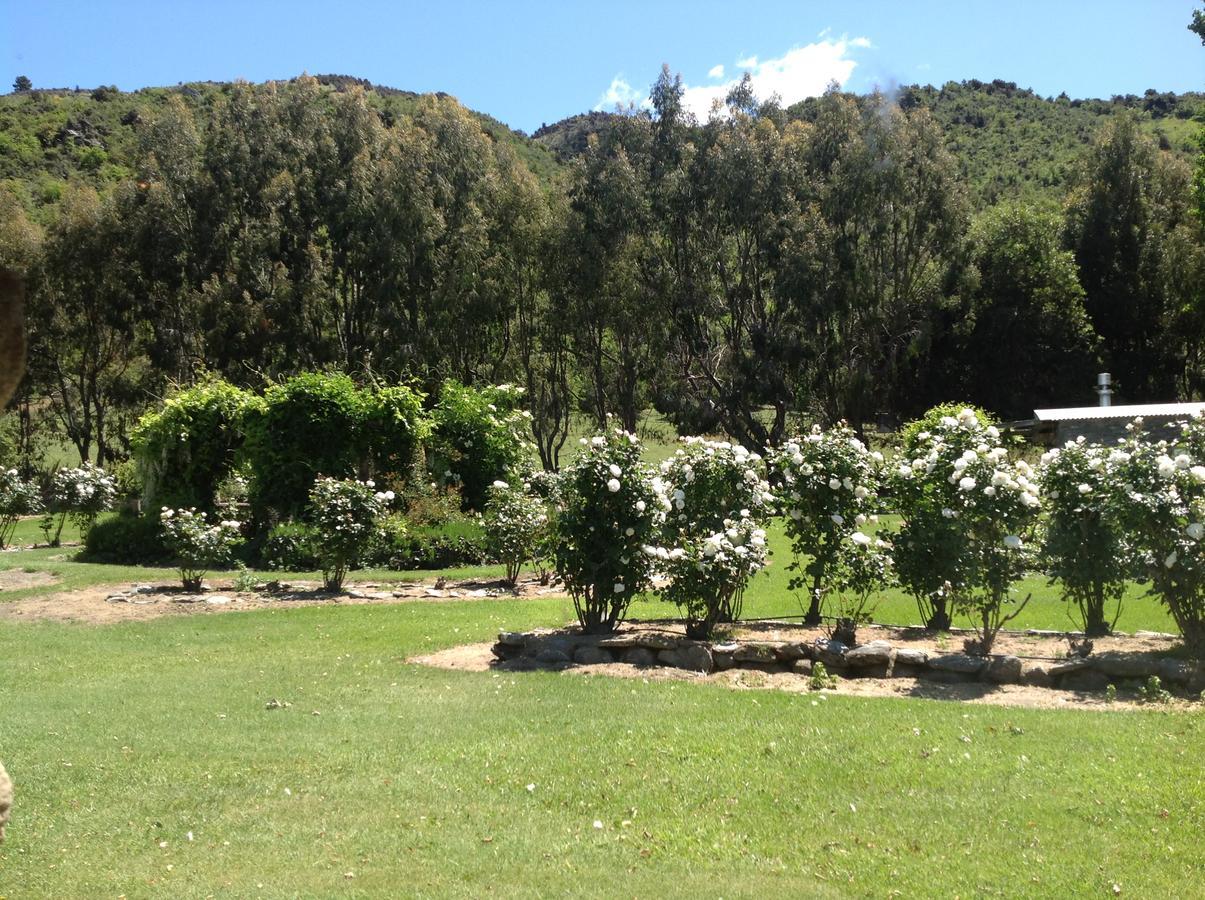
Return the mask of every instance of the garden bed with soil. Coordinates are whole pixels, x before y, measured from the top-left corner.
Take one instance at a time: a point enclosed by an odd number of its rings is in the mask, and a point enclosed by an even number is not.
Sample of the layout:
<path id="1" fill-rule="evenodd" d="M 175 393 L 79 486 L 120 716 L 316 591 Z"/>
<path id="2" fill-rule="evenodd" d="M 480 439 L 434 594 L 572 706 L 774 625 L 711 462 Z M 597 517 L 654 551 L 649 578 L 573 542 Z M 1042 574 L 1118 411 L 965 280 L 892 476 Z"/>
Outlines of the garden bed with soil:
<path id="1" fill-rule="evenodd" d="M 536 575 L 521 577 L 515 589 L 502 580 L 474 580 L 347 584 L 339 593 L 323 591 L 321 582 L 296 581 L 273 582 L 255 591 L 235 591 L 231 582 L 216 581 L 200 593 L 183 591 L 179 585 L 134 584 L 124 587 L 113 585 L 27 597 L 6 602 L 0 593 L 0 618 L 105 624 L 183 614 L 200 614 L 315 605 L 421 602 L 445 602 L 466 599 L 508 599 L 563 595 L 562 586 L 542 584 Z M 21 584 L 0 583 L 0 588 L 14 589 L 52 583 L 52 579 Z"/>
<path id="2" fill-rule="evenodd" d="M 449 668 L 518 670 L 539 668 L 607 674 L 708 679 L 738 687 L 774 687 L 799 690 L 827 686 L 848 694 L 906 695 L 1037 706 L 1098 705 L 1116 700 L 1171 699 L 1161 694 L 1144 694 L 1153 675 L 1171 696 L 1186 701 L 1198 699 L 1205 688 L 1205 662 L 1184 658 L 1178 636 L 1149 632 L 1097 638 L 1087 657 L 1070 654 L 1070 642 L 1079 635 L 1040 631 L 1000 633 L 993 656 L 977 657 L 961 652 L 961 642 L 971 631 L 938 635 L 919 628 L 868 626 L 861 628 L 862 644 L 849 648 L 830 639 L 825 629 L 770 622 L 742 623 L 731 627 L 722 639 L 706 642 L 687 639 L 680 623 L 632 623 L 610 636 L 581 635 L 574 627 L 554 631 L 502 632 L 495 644 L 456 648 L 415 661 Z"/>

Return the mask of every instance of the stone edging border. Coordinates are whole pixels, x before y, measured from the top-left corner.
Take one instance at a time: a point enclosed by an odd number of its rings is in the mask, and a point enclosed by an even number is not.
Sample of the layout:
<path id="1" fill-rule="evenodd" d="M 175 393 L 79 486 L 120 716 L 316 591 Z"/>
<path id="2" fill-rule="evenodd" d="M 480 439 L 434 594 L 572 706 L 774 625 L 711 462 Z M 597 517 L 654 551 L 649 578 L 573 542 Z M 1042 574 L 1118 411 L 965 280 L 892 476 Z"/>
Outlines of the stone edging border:
<path id="1" fill-rule="evenodd" d="M 600 636 L 565 632 L 501 632 L 491 651 L 502 661 L 525 659 L 548 666 L 587 665 L 621 662 L 639 666 L 665 666 L 703 673 L 739 669 L 812 675 L 816 663 L 821 662 L 829 673 L 849 678 L 887 678 L 908 677 L 942 683 L 987 682 L 1079 691 L 1103 690 L 1109 685 L 1138 686 L 1154 675 L 1164 684 L 1197 696 L 1205 687 L 1205 661 L 1190 661 L 1148 653 L 1120 653 L 1114 651 L 1060 660 L 1031 660 L 1009 655 L 982 657 L 895 646 L 887 640 L 874 640 L 853 648 L 824 637 L 811 642 L 760 642 L 756 641 L 704 642 L 654 630 Z"/>

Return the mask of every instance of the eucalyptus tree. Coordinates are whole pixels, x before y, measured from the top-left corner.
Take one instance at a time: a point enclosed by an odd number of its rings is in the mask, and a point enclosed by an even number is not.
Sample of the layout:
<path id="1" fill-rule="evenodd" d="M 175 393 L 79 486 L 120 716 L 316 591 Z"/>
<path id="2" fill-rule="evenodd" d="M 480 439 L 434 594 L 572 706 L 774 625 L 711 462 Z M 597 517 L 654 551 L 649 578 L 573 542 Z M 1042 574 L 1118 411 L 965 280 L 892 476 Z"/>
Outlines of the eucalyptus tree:
<path id="1" fill-rule="evenodd" d="M 1201 329 L 1200 229 L 1191 209 L 1191 177 L 1188 165 L 1159 150 L 1155 141 L 1142 133 L 1135 118 L 1123 112 L 1105 124 L 1078 166 L 1075 186 L 1067 201 L 1067 240 L 1077 259 L 1089 316 L 1103 340 L 1106 360 L 1126 398 L 1137 400 L 1167 399 L 1193 379 L 1192 367 L 1200 365 L 1200 345 L 1205 336 Z"/>
<path id="2" fill-rule="evenodd" d="M 811 312 L 808 333 L 814 338 L 806 378 L 815 403 L 830 421 L 845 419 L 857 427 L 884 411 L 926 354 L 934 310 L 952 290 L 960 261 L 960 246 L 966 223 L 966 206 L 953 160 L 945 148 L 944 135 L 924 108 L 904 112 L 877 94 L 860 103 L 833 90 L 822 98 L 806 144 L 802 162 L 823 224 L 820 236 L 823 252 L 807 284 L 818 285 L 807 302 Z"/>

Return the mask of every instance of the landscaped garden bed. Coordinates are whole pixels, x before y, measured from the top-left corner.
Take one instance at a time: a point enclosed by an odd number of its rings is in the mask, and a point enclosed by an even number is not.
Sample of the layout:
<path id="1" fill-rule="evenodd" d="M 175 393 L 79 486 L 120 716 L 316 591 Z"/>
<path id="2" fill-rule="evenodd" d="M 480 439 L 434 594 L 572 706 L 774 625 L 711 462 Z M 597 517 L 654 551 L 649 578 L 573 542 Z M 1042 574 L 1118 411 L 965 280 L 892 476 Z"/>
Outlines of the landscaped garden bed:
<path id="1" fill-rule="evenodd" d="M 837 685 L 837 679 L 913 679 L 944 684 L 982 683 L 990 685 L 1022 684 L 1034 688 L 1077 691 L 1129 690 L 1153 695 L 1162 689 L 1195 700 L 1205 688 L 1205 662 L 1188 660 L 1178 653 L 1178 636 L 1148 632 L 1097 639 L 1090 654 L 1081 657 L 1070 646 L 1083 636 L 1035 630 L 1001 633 L 995 645 L 1000 652 L 982 658 L 956 650 L 959 632 L 938 635 L 919 628 L 868 626 L 869 640 L 852 648 L 834 640 L 822 629 L 779 623 L 743 623 L 732 627 L 723 638 L 705 642 L 688 638 L 680 624 L 667 622 L 633 625 L 609 636 L 583 634 L 575 629 L 502 633 L 490 650 L 499 662 L 524 666 L 567 667 L 573 665 L 596 666 L 617 663 L 646 667 L 667 667 L 703 673 L 743 670 L 804 675 L 819 685 Z"/>

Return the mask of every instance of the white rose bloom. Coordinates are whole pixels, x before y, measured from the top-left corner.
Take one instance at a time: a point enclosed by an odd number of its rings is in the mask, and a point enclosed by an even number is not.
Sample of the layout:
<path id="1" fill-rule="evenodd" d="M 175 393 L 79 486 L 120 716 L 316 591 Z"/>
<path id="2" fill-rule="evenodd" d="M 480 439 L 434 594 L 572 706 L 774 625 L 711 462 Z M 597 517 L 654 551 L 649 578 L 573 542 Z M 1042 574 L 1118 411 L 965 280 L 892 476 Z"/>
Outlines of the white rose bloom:
<path id="1" fill-rule="evenodd" d="M 910 466 L 905 464 L 900 466 L 898 470 L 898 474 L 902 477 L 907 478 L 912 476 L 913 471 Z"/>
<path id="2" fill-rule="evenodd" d="M 1205 534 L 1205 525 L 1199 522 L 1195 522 L 1187 525 L 1185 532 L 1187 536 L 1195 541 L 1201 539 Z"/>
<path id="3" fill-rule="evenodd" d="M 984 488 L 984 494 L 990 497 L 996 495 L 997 491 L 996 487 L 990 485 Z"/>
<path id="4" fill-rule="evenodd" d="M 836 478 L 832 478 L 827 482 L 830 489 L 835 491 L 840 489 L 841 485 L 841 481 Z"/>
<path id="5" fill-rule="evenodd" d="M 859 499 L 865 499 L 869 494 L 869 490 L 865 487 L 860 485 L 855 488 L 854 493 L 855 497 Z"/>
<path id="6" fill-rule="evenodd" d="M 644 512 L 646 509 L 646 503 L 642 500 L 638 500 L 635 505 L 636 510 L 639 512 Z"/>
<path id="7" fill-rule="evenodd" d="M 595 436 L 591 438 L 591 443 L 595 446 L 603 446 L 606 441 L 605 437 L 601 436 Z"/>
<path id="8" fill-rule="evenodd" d="M 852 542 L 860 546 L 869 546 L 872 542 L 871 538 L 863 533 L 859 532 L 854 532 L 850 538 Z"/>
<path id="9" fill-rule="evenodd" d="M 959 488 L 963 491 L 972 491 L 976 486 L 976 481 L 972 478 L 968 476 L 959 480 Z"/>
<path id="10" fill-rule="evenodd" d="M 622 473 L 621 468 L 616 464 L 609 464 L 609 471 L 612 476 L 619 477 Z"/>
<path id="11" fill-rule="evenodd" d="M 1086 495 L 1092 493 L 1093 489 L 1092 486 L 1086 483 L 1080 483 L 1077 488 L 1078 492 L 1082 495 Z"/>
<path id="12" fill-rule="evenodd" d="M 956 515 L 955 511 L 950 508 L 946 507 L 942 509 L 942 516 L 946 518 L 954 518 Z"/>
<path id="13" fill-rule="evenodd" d="M 1191 458 L 1185 454 L 1180 454 L 1175 457 L 1174 462 L 1177 469 L 1185 470 L 1190 468 L 1191 464 Z"/>
<path id="14" fill-rule="evenodd" d="M 619 491 L 621 486 L 619 480 L 615 478 L 613 478 L 607 481 L 607 487 L 610 492 L 614 493 Z"/>
<path id="15" fill-rule="evenodd" d="M 629 526 L 625 530 L 625 536 L 629 537 L 633 536 L 635 532 L 634 528 Z"/>
<path id="16" fill-rule="evenodd" d="M 1190 468 L 1189 472 L 1194 478 L 1196 480 L 1200 482 L 1205 482 L 1205 465 L 1198 465 Z"/>
<path id="17" fill-rule="evenodd" d="M 840 525 L 844 524 L 844 517 L 839 514 L 832 514 L 831 519 L 835 524 Z"/>
<path id="18" fill-rule="evenodd" d="M 867 519 L 866 515 L 859 513 L 855 518 L 855 524 L 860 527 L 866 523 Z"/>
<path id="19" fill-rule="evenodd" d="M 1005 546 L 1010 549 L 1020 549 L 1023 542 L 1019 536 L 1009 534 L 1002 540 Z"/>

